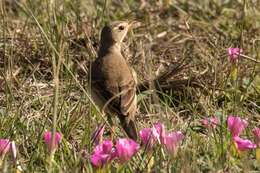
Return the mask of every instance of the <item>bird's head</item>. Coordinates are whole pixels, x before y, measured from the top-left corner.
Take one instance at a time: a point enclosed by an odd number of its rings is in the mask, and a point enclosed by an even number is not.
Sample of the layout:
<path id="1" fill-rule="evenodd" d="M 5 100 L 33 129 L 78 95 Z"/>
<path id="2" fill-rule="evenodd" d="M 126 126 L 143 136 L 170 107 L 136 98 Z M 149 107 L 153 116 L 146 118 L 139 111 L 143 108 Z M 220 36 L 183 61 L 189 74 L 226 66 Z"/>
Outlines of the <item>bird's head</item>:
<path id="1" fill-rule="evenodd" d="M 130 22 L 126 21 L 114 21 L 116 22 L 112 22 L 110 25 L 106 26 L 102 29 L 101 36 L 101 45 L 111 46 L 115 44 L 119 45 L 120 47 L 123 40 L 127 34 L 128 30 L 132 27 L 135 22 L 135 21 Z"/>

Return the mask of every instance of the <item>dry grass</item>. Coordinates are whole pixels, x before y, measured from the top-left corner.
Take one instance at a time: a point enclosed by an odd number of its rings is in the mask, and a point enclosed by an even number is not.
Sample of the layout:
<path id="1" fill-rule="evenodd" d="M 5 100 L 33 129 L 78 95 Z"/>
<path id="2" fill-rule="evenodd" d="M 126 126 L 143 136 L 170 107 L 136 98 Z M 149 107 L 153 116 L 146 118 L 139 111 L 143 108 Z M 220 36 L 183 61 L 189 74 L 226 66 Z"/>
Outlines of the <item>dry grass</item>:
<path id="1" fill-rule="evenodd" d="M 235 65 L 228 61 L 227 52 L 227 47 L 241 47 L 245 54 L 256 59 L 260 59 L 260 2 L 253 0 L 229 0 L 225 1 L 215 0 L 203 0 L 198 2 L 185 0 L 175 1 L 169 5 L 164 1 L 144 1 L 123 0 L 89 1 L 77 0 L 73 1 L 51 0 L 1 0 L 0 6 L 0 137 L 13 139 L 18 147 L 18 160 L 23 169 L 27 172 L 43 172 L 50 171 L 46 160 L 47 156 L 42 139 L 42 134 L 44 130 L 56 129 L 63 134 L 62 144 L 55 154 L 55 162 L 53 166 L 53 172 L 93 172 L 88 157 L 93 148 L 90 138 L 93 130 L 98 122 L 103 124 L 104 120 L 91 104 L 87 91 L 88 83 L 87 79 L 89 64 L 95 59 L 98 48 L 99 32 L 106 22 L 125 19 L 136 19 L 141 22 L 141 26 L 129 33 L 122 52 L 132 67 L 136 70 L 140 83 L 152 79 L 173 67 L 175 71 L 166 79 L 160 81 L 160 85 L 152 86 L 147 83 L 148 88 L 142 90 L 139 94 L 139 100 L 138 125 L 139 129 L 150 126 L 150 124 L 159 120 L 165 123 L 168 129 L 180 130 L 185 132 L 185 138 L 177 155 L 173 159 L 163 153 L 160 147 L 156 148 L 153 154 L 155 163 L 150 171 L 161 172 L 259 172 L 260 168 L 256 161 L 254 150 L 235 157 L 230 150 L 229 135 L 226 129 L 225 119 L 228 114 L 239 115 L 248 119 L 250 123 L 246 134 L 247 138 L 252 138 L 251 128 L 260 125 L 260 64 L 243 58 Z M 148 157 L 141 152 L 121 170 L 126 172 L 149 171 L 146 165 Z M 216 115 L 222 120 L 220 126 L 211 133 L 200 125 L 200 121 L 203 117 Z M 6 173 L 15 168 L 6 160 Z M 115 172 L 116 167 L 114 164 L 111 172 Z M 125 135 L 118 130 L 119 137 Z"/>

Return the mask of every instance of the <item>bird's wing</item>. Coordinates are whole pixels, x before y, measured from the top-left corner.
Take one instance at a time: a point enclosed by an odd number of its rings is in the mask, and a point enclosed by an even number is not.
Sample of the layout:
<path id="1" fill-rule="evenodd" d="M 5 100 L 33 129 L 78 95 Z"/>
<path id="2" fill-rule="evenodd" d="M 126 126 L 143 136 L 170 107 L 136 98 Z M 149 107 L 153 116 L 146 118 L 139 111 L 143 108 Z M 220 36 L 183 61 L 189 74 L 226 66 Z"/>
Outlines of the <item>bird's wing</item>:
<path id="1" fill-rule="evenodd" d="M 136 84 L 133 78 L 130 78 L 127 83 L 123 85 L 119 86 L 119 91 L 121 92 L 120 97 L 120 109 L 122 114 L 125 115 L 129 115 L 130 113 L 130 117 L 132 115 L 136 108 Z"/>
<path id="2" fill-rule="evenodd" d="M 136 89 L 136 85 L 134 80 L 131 80 L 123 85 L 117 85 L 112 83 L 106 84 L 105 83 L 105 82 L 101 80 L 96 80 L 98 81 L 92 81 L 92 89 L 98 97 L 102 102 L 104 104 L 102 110 L 107 108 L 118 114 L 122 115 L 127 116 L 132 113 L 135 109 L 136 105 L 135 99 Z"/>
<path id="3" fill-rule="evenodd" d="M 104 106 L 110 109 L 111 109 L 118 114 L 127 116 L 130 114 L 132 115 L 135 110 L 136 106 L 136 101 L 135 103 L 136 95 L 136 84 L 134 80 L 129 80 L 129 82 L 125 84 L 120 86 L 121 85 L 106 84 L 102 81 L 92 81 L 92 87 L 95 92 L 105 105 Z"/>
<path id="4" fill-rule="evenodd" d="M 94 81 L 92 79 L 92 89 L 104 105 L 101 106 L 103 106 L 102 110 L 108 108 L 108 109 L 112 109 L 112 113 L 113 112 L 119 113 L 120 107 L 120 101 L 116 95 L 118 92 L 119 94 L 119 88 L 116 86 L 108 86 L 104 83 L 105 82 L 100 80 Z M 105 107 L 107 108 L 104 108 Z"/>

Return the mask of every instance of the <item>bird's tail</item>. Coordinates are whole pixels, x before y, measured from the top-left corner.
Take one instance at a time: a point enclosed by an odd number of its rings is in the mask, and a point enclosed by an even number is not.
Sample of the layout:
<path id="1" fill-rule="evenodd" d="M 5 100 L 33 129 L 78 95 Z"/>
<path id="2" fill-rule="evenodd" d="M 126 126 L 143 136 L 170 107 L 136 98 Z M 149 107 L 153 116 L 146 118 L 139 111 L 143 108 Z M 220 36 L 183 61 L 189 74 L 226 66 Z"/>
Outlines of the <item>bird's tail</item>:
<path id="1" fill-rule="evenodd" d="M 129 118 L 123 115 L 119 117 L 121 125 L 126 133 L 128 137 L 136 141 L 137 141 L 137 137 L 138 138 L 136 126 L 133 120 L 130 119 L 130 120 L 127 119 Z"/>

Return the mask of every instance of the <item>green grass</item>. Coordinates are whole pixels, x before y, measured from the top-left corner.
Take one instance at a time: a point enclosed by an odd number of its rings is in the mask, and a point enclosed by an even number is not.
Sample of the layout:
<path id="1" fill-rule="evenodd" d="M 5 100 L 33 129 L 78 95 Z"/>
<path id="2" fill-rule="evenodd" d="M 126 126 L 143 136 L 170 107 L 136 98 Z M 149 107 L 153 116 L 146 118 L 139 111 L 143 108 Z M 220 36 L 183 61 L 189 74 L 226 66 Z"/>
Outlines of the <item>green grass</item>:
<path id="1" fill-rule="evenodd" d="M 228 114 L 238 115 L 248 120 L 249 126 L 243 134 L 245 138 L 253 139 L 251 129 L 260 125 L 260 64 L 242 57 L 237 65 L 228 62 L 227 47 L 241 47 L 244 54 L 260 61 L 260 5 L 258 1 L 250 0 L 207 0 L 195 1 L 181 0 L 168 4 L 163 1 L 145 1 L 143 8 L 140 1 L 128 0 L 85 1 L 81 0 L 66 1 L 58 0 L 1 0 L 0 5 L 0 138 L 7 138 L 15 141 L 18 149 L 18 161 L 24 172 L 95 172 L 88 159 L 94 147 L 90 140 L 91 134 L 99 122 L 103 123 L 107 120 L 95 108 L 87 91 L 88 85 L 87 77 L 90 62 L 96 58 L 100 31 L 105 23 L 116 20 L 137 19 L 142 25 L 130 32 L 124 44 L 122 53 L 137 73 L 140 82 L 153 78 L 159 73 L 158 69 L 166 70 L 173 65 L 184 64 L 181 68 L 174 73 L 167 81 L 175 81 L 175 84 L 166 89 L 161 86 L 151 87 L 138 95 L 138 128 L 151 127 L 152 123 L 160 121 L 166 124 L 168 130 L 180 130 L 186 134 L 176 156 L 170 157 L 160 146 L 156 146 L 152 154 L 143 153 L 143 149 L 129 162 L 121 168 L 113 161 L 110 172 L 137 172 L 137 170 L 146 172 L 260 172 L 260 166 L 255 157 L 255 149 L 238 155 L 233 153 L 229 134 L 226 127 L 226 118 Z M 55 130 L 62 133 L 63 137 L 61 145 L 54 155 L 54 161 L 50 166 L 48 161 L 49 157 L 42 136 L 44 130 Z M 221 123 L 215 130 L 209 131 L 201 126 L 200 121 L 203 117 L 215 115 L 220 118 Z M 15 167 L 8 155 L 0 172 L 15 172 Z M 116 132 L 119 137 L 125 136 L 118 127 Z M 147 164 L 152 157 L 153 163 L 148 169 Z M 180 84 L 184 80 L 186 84 Z"/>

